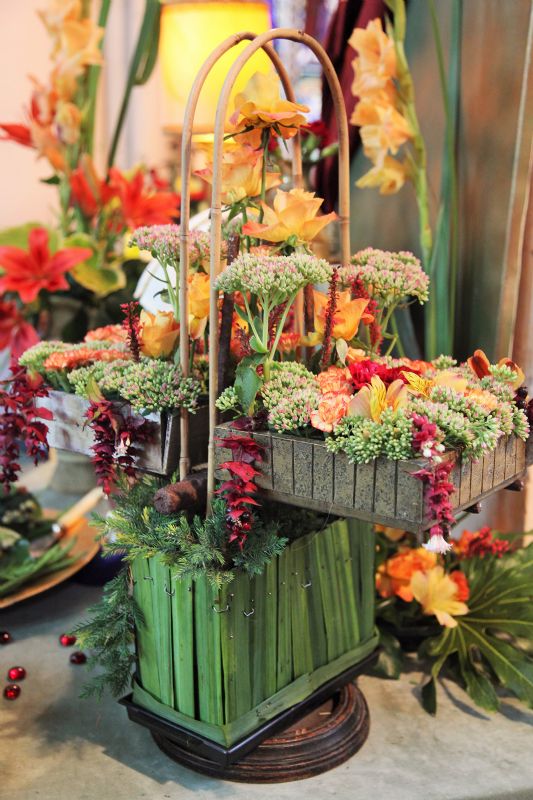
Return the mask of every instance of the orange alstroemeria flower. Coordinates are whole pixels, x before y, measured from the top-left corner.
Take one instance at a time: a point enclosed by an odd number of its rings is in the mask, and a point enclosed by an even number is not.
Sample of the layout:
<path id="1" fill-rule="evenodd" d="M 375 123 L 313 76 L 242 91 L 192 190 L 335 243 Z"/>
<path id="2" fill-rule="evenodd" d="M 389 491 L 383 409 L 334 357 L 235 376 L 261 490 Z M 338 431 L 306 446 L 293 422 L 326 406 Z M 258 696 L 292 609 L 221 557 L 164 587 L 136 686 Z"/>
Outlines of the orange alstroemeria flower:
<path id="1" fill-rule="evenodd" d="M 351 293 L 349 289 L 338 293 L 336 310 L 333 317 L 332 335 L 334 339 L 343 339 L 348 342 L 356 335 L 361 321 L 365 324 L 372 322 L 373 316 L 367 313 L 368 299 L 362 298 L 351 299 Z M 314 321 L 315 331 L 322 337 L 324 333 L 328 303 L 328 297 L 322 293 L 314 290 Z"/>
<path id="2" fill-rule="evenodd" d="M 140 315 L 141 335 L 141 349 L 142 353 L 148 356 L 156 358 L 165 357 L 169 356 L 174 350 L 179 333 L 179 323 L 177 323 L 172 312 L 159 311 L 155 314 L 142 310 Z"/>
<path id="3" fill-rule="evenodd" d="M 339 421 L 346 415 L 351 398 L 350 394 L 341 394 L 336 392 L 322 395 L 319 402 L 317 409 L 311 412 L 310 419 L 311 425 L 315 428 L 324 432 L 331 432 Z"/>
<path id="4" fill-rule="evenodd" d="M 301 189 L 293 189 L 288 192 L 281 190 L 277 190 L 272 209 L 265 203 L 261 203 L 264 214 L 264 223 L 253 221 L 243 226 L 243 234 L 278 243 L 290 240 L 294 245 L 310 243 L 324 227 L 338 217 L 334 212 L 320 216 L 316 216 L 324 200 L 315 196 L 315 193 L 305 191 Z"/>
<path id="5" fill-rule="evenodd" d="M 361 416 L 379 422 L 384 411 L 389 408 L 396 411 L 406 405 L 408 397 L 407 389 L 403 381 L 399 379 L 395 380 L 387 388 L 379 376 L 374 375 L 371 380 L 370 385 L 363 386 L 351 400 L 348 412 L 349 416 Z"/>
<path id="6" fill-rule="evenodd" d="M 334 393 L 339 394 L 346 394 L 351 395 L 353 392 L 353 384 L 349 370 L 350 369 L 331 366 L 326 371 L 319 374 L 316 377 L 320 390 L 322 394 Z"/>
<path id="7" fill-rule="evenodd" d="M 223 203 L 230 205 L 243 199 L 256 197 L 261 193 L 262 171 L 263 156 L 262 151 L 253 149 L 250 145 L 245 145 L 225 143 L 222 164 L 222 187 L 221 198 Z M 194 173 L 212 185 L 213 175 L 213 167 L 212 156 L 208 158 L 208 162 L 206 167 Z M 281 181 L 279 173 L 267 172 L 266 179 L 266 186 L 267 190 L 279 185 Z"/>
<path id="8" fill-rule="evenodd" d="M 276 131 L 285 139 L 293 137 L 301 126 L 307 123 L 304 114 L 310 110 L 307 106 L 292 102 L 282 98 L 280 94 L 280 81 L 276 74 L 272 71 L 267 74 L 256 72 L 248 82 L 243 91 L 235 97 L 235 111 L 229 121 L 236 126 L 237 133 L 249 127 L 258 128 L 275 127 Z"/>
<path id="9" fill-rule="evenodd" d="M 402 372 L 407 382 L 407 390 L 412 394 L 429 398 L 432 389 L 439 386 L 446 387 L 463 394 L 467 394 L 468 381 L 464 376 L 451 370 L 445 370 L 436 374 L 434 378 L 425 378 L 415 373 L 407 371 Z"/>
<path id="10" fill-rule="evenodd" d="M 411 580 L 415 572 L 425 572 L 435 566 L 437 562 L 437 555 L 422 548 L 415 549 L 409 548 L 403 549 L 383 563 L 377 570 L 376 581 L 376 587 L 381 597 L 386 598 L 396 595 L 406 602 L 411 602 L 414 598 L 411 586 Z"/>
<path id="11" fill-rule="evenodd" d="M 34 228 L 29 232 L 28 251 L 12 246 L 0 246 L 0 268 L 4 269 L 4 274 L 0 275 L 0 293 L 17 292 L 23 303 L 32 303 L 42 289 L 52 292 L 70 288 L 65 276 L 65 274 L 78 264 L 94 255 L 91 249 L 78 247 L 61 249 L 52 255 L 49 249 L 49 234 L 45 228 Z"/>
<path id="12" fill-rule="evenodd" d="M 446 574 L 442 566 L 437 565 L 427 572 L 416 571 L 413 575 L 411 581 L 411 588 L 414 598 L 421 604 L 423 613 L 427 615 L 435 615 L 442 626 L 452 628 L 457 626 L 456 616 L 467 614 L 469 609 L 467 605 L 459 599 L 460 595 L 464 596 L 464 586 L 460 586 L 450 575 Z"/>
<path id="13" fill-rule="evenodd" d="M 491 364 L 484 351 L 477 349 L 472 356 L 467 359 L 467 363 L 474 374 L 480 379 L 489 375 Z M 508 358 L 503 358 L 498 361 L 498 366 L 507 366 L 516 373 L 516 378 L 512 384 L 513 389 L 517 389 L 522 385 L 525 379 L 525 375 L 523 371 L 515 362 Z"/>
<path id="14" fill-rule="evenodd" d="M 155 225 L 171 223 L 178 215 L 179 199 L 178 195 L 172 192 L 156 192 L 146 190 L 144 173 L 140 169 L 129 179 L 116 168 L 110 168 L 109 173 L 109 188 L 119 200 L 120 212 L 126 227 L 132 229 L 147 225 Z"/>

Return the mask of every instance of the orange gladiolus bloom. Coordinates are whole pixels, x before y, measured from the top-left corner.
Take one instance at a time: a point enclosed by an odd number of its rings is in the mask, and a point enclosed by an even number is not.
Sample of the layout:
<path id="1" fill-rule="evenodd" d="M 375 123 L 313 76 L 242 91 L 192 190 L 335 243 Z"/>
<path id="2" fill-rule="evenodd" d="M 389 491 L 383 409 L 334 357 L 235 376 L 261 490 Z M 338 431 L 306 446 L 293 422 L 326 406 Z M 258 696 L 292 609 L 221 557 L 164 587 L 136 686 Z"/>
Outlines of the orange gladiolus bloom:
<path id="1" fill-rule="evenodd" d="M 371 419 L 375 422 L 379 422 L 384 409 L 390 408 L 395 411 L 407 404 L 407 388 L 401 379 L 395 380 L 387 388 L 379 376 L 374 375 L 371 380 L 370 385 L 363 386 L 351 400 L 348 412 L 350 416 L 362 416 Z"/>
<path id="2" fill-rule="evenodd" d="M 387 598 L 396 595 L 406 602 L 411 602 L 414 598 L 411 586 L 411 580 L 415 572 L 419 571 L 424 572 L 434 567 L 437 562 L 437 555 L 422 548 L 413 549 L 409 548 L 400 551 L 381 565 L 377 570 L 376 581 L 376 587 L 381 597 Z"/>
<path id="3" fill-rule="evenodd" d="M 229 205 L 237 202 L 247 197 L 252 198 L 258 196 L 261 191 L 262 170 L 263 156 L 262 151 L 253 149 L 250 145 L 231 144 L 225 143 L 222 164 L 222 191 L 221 196 L 222 202 Z M 206 167 L 194 173 L 212 185 L 213 177 L 213 165 L 211 156 Z M 279 173 L 267 172 L 266 181 L 267 190 L 279 185 L 281 181 Z"/>
<path id="4" fill-rule="evenodd" d="M 305 191 L 301 189 L 293 189 L 288 192 L 281 190 L 277 190 L 272 209 L 263 201 L 264 223 L 253 221 L 243 226 L 243 235 L 249 235 L 272 242 L 280 243 L 291 240 L 293 244 L 306 244 L 312 241 L 322 229 L 338 216 L 333 212 L 322 216 L 316 216 L 324 199 L 315 197 L 315 193 Z"/>
<path id="5" fill-rule="evenodd" d="M 383 166 L 386 155 L 388 151 L 395 155 L 403 144 L 413 137 L 413 132 L 407 120 L 391 105 L 379 105 L 369 101 L 361 101 L 356 107 L 351 119 L 351 123 L 362 127 L 360 132 L 365 154 L 378 166 Z"/>
<path id="6" fill-rule="evenodd" d="M 155 314 L 142 310 L 140 315 L 141 333 L 141 351 L 146 355 L 156 358 L 169 356 L 174 350 L 179 333 L 179 323 L 177 323 L 172 312 L 159 311 Z"/>
<path id="7" fill-rule="evenodd" d="M 391 156 L 385 156 L 382 163 L 374 166 L 356 182 L 356 186 L 360 188 L 379 188 L 380 195 L 389 195 L 398 192 L 405 182 L 408 175 L 408 171 L 405 164 L 396 160 Z"/>
<path id="8" fill-rule="evenodd" d="M 248 82 L 243 91 L 235 97 L 235 111 L 230 120 L 232 124 L 237 126 L 237 132 L 242 131 L 249 127 L 259 128 L 274 127 L 284 139 L 292 138 L 306 121 L 304 114 L 310 110 L 307 106 L 292 102 L 280 97 L 280 80 L 273 71 L 267 74 L 256 72 Z"/>
<path id="9" fill-rule="evenodd" d="M 351 299 L 351 293 L 349 289 L 338 293 L 336 310 L 333 319 L 332 335 L 334 339 L 343 339 L 348 342 L 355 337 L 361 322 L 367 324 L 373 320 L 373 316 L 367 313 L 368 299 L 362 298 Z M 328 297 L 320 292 L 314 290 L 314 322 L 316 333 L 323 337 L 325 327 L 325 321 L 328 302 Z"/>
<path id="10" fill-rule="evenodd" d="M 79 140 L 82 115 L 80 110 L 74 103 L 68 102 L 63 102 L 58 105 L 57 113 L 54 118 L 54 124 L 60 141 L 69 145 L 75 144 Z"/>
<path id="11" fill-rule="evenodd" d="M 366 28 L 355 28 L 349 40 L 349 44 L 357 51 L 357 56 L 353 63 L 354 69 L 354 81 L 351 92 L 358 97 L 390 95 L 395 90 L 392 81 L 396 76 L 396 54 L 394 42 L 383 30 L 381 20 L 377 18 L 369 22 Z"/>

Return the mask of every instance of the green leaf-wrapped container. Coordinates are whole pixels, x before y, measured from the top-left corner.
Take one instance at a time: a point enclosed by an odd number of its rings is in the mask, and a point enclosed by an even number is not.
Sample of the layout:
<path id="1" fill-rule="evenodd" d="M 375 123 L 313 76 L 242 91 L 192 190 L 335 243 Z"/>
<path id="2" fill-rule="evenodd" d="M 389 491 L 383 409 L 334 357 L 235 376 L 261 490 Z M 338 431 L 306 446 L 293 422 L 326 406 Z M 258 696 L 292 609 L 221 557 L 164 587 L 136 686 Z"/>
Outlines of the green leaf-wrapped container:
<path id="1" fill-rule="evenodd" d="M 134 595 L 146 621 L 136 632 L 138 664 L 132 700 L 141 707 L 227 748 L 271 719 L 312 695 L 320 686 L 366 658 L 378 646 L 374 623 L 374 534 L 370 525 L 354 520 L 337 520 L 325 529 L 292 541 L 279 557 L 275 558 L 260 576 L 250 577 L 243 572 L 222 589 L 214 589 L 205 578 L 194 581 L 173 579 L 171 569 L 162 565 L 158 558 L 140 559 L 133 563 Z"/>

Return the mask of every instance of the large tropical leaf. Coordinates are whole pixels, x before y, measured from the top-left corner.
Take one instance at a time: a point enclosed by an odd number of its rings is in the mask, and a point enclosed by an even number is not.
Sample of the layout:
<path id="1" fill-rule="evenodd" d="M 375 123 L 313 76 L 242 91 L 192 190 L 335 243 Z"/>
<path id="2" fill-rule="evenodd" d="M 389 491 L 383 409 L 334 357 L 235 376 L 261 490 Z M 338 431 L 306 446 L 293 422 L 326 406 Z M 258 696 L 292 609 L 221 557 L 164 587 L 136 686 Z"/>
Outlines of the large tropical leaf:
<path id="1" fill-rule="evenodd" d="M 420 652 L 430 657 L 432 662 L 430 679 L 424 687 L 422 699 L 425 708 L 433 714 L 436 708 L 436 681 L 443 667 L 453 666 L 472 700 L 485 710 L 494 711 L 499 708 L 499 699 L 496 689 L 502 688 L 512 693 L 529 707 L 533 708 L 533 659 L 530 654 L 533 641 L 533 544 L 499 559 L 487 557 L 467 560 L 461 564 L 470 585 L 469 613 L 457 618 L 457 628 L 444 630 L 438 637 L 426 640 Z"/>

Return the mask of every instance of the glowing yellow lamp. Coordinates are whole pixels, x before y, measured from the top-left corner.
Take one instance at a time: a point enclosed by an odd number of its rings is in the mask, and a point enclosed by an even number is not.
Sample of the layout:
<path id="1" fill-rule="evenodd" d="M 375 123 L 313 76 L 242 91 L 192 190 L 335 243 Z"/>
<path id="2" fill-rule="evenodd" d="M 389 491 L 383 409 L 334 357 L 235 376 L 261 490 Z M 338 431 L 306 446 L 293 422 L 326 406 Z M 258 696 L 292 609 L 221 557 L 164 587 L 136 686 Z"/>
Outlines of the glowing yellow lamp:
<path id="1" fill-rule="evenodd" d="M 164 0 L 162 12 L 160 46 L 159 56 L 165 94 L 166 130 L 181 131 L 188 95 L 197 72 L 209 54 L 225 39 L 231 35 L 243 31 L 262 33 L 271 27 L 269 3 L 254 0 Z M 194 133 L 209 133 L 213 131 L 217 104 L 221 88 L 233 61 L 249 42 L 242 42 L 222 57 L 212 70 L 200 95 L 194 126 Z M 234 89 L 233 96 L 243 89 L 250 77 L 257 71 L 267 72 L 270 67 L 270 61 L 264 53 L 259 52 L 247 63 L 241 72 Z M 231 99 L 229 108 L 233 110 L 233 103 Z"/>

